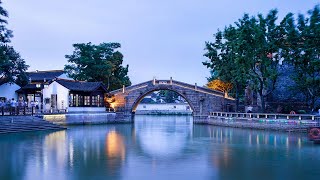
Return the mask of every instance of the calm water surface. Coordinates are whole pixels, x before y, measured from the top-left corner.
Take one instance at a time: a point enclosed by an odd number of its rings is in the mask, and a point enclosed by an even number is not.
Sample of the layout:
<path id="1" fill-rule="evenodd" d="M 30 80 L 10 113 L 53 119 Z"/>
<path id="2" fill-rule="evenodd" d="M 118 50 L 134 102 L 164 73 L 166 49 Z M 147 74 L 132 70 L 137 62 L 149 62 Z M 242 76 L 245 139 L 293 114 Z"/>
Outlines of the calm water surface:
<path id="1" fill-rule="evenodd" d="M 116 125 L 78 126 L 71 126 L 68 130 L 55 132 L 42 132 L 0 135 L 0 179 L 31 179 L 59 180 L 76 179 L 232 179 L 320 179 L 320 147 L 308 141 L 305 134 L 295 134 L 226 128 L 202 125 L 193 125 L 191 116 L 135 116 L 135 124 Z"/>

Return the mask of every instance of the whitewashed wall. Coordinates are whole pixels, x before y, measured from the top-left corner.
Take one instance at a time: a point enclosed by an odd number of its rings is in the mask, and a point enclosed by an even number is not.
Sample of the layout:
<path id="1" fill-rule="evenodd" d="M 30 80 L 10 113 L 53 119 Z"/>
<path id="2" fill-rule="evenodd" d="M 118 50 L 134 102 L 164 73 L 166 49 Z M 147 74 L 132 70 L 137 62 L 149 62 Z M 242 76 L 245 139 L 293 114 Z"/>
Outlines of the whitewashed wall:
<path id="1" fill-rule="evenodd" d="M 105 107 L 69 107 L 68 110 L 68 112 L 104 112 L 106 111 Z"/>
<path id="2" fill-rule="evenodd" d="M 49 86 L 44 88 L 43 91 L 43 106 L 44 110 L 50 110 L 51 104 L 45 104 L 45 98 L 50 98 L 51 101 L 51 94 L 57 94 L 57 109 L 64 109 L 68 107 L 69 103 L 68 97 L 69 95 L 69 89 L 68 89 L 56 82 L 52 82 Z M 62 105 L 62 101 L 63 103 L 63 108 Z"/>
<path id="3" fill-rule="evenodd" d="M 159 111 L 163 110 L 165 111 L 169 110 L 176 111 L 184 111 L 188 110 L 188 111 L 192 112 L 192 110 L 188 103 L 175 103 L 157 104 L 146 104 L 140 103 L 137 108 L 136 110 L 138 111 L 141 110 L 155 110 Z M 189 110 L 186 108 L 189 107 Z"/>
<path id="4" fill-rule="evenodd" d="M 0 97 L 6 97 L 7 100 L 14 98 L 16 101 L 18 98 L 17 93 L 15 91 L 21 88 L 18 85 L 14 83 L 13 84 L 7 83 L 0 85 Z"/>

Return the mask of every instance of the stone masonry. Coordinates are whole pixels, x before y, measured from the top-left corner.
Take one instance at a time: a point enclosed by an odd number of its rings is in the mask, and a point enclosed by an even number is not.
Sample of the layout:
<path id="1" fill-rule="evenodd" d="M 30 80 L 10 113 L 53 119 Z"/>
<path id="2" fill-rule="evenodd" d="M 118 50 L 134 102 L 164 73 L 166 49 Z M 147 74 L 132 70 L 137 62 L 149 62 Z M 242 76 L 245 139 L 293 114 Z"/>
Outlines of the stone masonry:
<path id="1" fill-rule="evenodd" d="M 134 114 L 137 107 L 140 102 L 145 96 L 154 91 L 163 90 L 170 90 L 176 92 L 186 100 L 189 104 L 193 111 L 193 116 L 195 117 L 208 116 L 210 112 L 217 111 L 225 111 L 226 105 L 234 105 L 234 100 L 229 98 L 225 98 L 223 92 L 217 91 L 210 89 L 189 84 L 173 80 L 154 80 L 149 81 L 117 90 L 110 92 L 109 96 L 113 97 L 115 101 L 111 104 L 117 112 L 122 112 L 125 118 L 132 118 L 132 114 Z"/>

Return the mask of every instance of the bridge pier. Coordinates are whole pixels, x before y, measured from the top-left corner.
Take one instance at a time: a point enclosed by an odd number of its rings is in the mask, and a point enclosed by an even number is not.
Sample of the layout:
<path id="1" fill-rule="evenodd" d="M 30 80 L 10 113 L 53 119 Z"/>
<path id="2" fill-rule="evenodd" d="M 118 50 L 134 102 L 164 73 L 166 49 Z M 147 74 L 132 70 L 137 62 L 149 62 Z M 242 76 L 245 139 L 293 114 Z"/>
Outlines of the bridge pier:
<path id="1" fill-rule="evenodd" d="M 133 123 L 133 121 L 134 115 L 132 114 L 127 114 L 124 112 L 116 112 L 116 116 L 115 118 L 116 122 L 125 123 Z"/>

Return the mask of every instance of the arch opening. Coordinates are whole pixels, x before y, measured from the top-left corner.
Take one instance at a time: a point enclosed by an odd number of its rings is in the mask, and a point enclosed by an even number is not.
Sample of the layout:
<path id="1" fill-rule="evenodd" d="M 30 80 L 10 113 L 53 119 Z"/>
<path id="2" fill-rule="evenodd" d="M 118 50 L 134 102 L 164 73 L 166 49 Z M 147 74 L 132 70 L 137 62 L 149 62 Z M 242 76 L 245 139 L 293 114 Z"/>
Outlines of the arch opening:
<path id="1" fill-rule="evenodd" d="M 168 89 L 155 89 L 144 93 L 140 95 L 133 104 L 131 112 L 134 114 L 159 114 L 157 115 L 166 114 L 172 114 L 189 115 L 193 114 L 194 110 L 194 108 L 187 97 L 183 94 L 174 90 Z"/>

